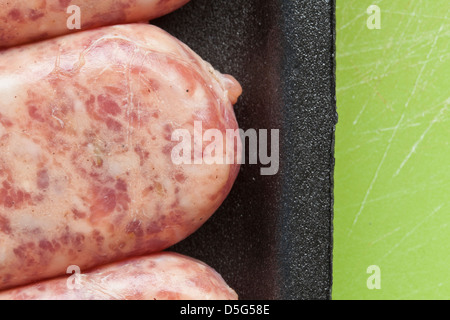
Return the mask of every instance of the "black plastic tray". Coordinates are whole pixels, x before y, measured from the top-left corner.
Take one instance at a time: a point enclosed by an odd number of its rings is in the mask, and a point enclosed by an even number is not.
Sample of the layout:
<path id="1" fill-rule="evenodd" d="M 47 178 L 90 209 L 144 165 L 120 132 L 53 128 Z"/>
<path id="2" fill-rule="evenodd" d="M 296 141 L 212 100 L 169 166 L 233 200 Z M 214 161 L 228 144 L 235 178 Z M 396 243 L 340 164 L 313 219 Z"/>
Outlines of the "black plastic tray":
<path id="1" fill-rule="evenodd" d="M 260 165 L 243 165 L 240 173 L 231 193 L 222 206 L 201 229 L 171 249 L 199 259 L 214 267 L 237 292 L 241 299 L 329 299 L 331 294 L 332 274 L 332 227 L 334 148 L 334 131 L 337 120 L 335 97 L 334 20 L 335 3 L 331 0 L 193 0 L 180 10 L 153 22 L 183 41 L 220 71 L 234 75 L 241 82 L 244 92 L 235 109 L 240 127 L 244 129 L 280 129 L 280 172 L 274 176 L 260 176 Z"/>

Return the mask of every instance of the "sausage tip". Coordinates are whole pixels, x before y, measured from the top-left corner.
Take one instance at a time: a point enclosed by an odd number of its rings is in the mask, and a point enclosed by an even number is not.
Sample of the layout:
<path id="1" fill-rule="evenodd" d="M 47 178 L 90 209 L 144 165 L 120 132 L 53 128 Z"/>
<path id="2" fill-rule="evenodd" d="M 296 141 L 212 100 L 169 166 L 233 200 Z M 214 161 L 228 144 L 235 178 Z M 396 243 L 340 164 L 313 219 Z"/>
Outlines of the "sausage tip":
<path id="1" fill-rule="evenodd" d="M 242 87 L 240 84 L 233 76 L 227 74 L 225 75 L 224 76 L 224 81 L 223 81 L 225 88 L 228 92 L 228 97 L 230 101 L 233 105 L 237 103 L 239 97 L 242 95 L 243 91 Z"/>

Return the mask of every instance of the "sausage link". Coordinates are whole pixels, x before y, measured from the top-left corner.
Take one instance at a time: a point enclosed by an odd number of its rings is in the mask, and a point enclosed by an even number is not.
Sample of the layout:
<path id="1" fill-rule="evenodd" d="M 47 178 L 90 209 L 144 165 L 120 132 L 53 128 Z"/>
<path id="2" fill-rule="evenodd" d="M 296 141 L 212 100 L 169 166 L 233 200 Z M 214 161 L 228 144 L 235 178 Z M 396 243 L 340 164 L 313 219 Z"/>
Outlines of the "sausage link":
<path id="1" fill-rule="evenodd" d="M 136 22 L 153 19 L 171 12 L 186 4 L 189 0 L 69 0 L 0 0 L 0 48 L 13 46 L 54 37 L 75 31 L 90 29 L 103 26 Z M 79 19 L 79 27 L 74 23 Z M 79 7 L 73 10 L 73 5 Z"/>
<path id="2" fill-rule="evenodd" d="M 173 253 L 163 252 L 144 257 L 139 257 L 100 267 L 92 271 L 40 282 L 30 285 L 0 292 L 0 300 L 237 300 L 237 295 L 225 282 L 217 272 L 205 264 L 192 258 Z"/>
<path id="3" fill-rule="evenodd" d="M 0 288 L 6 288 L 64 274 L 68 265 L 77 265 L 84 269 L 137 255 L 160 251 L 180 241 L 198 229 L 216 210 L 228 194 L 239 172 L 240 139 L 234 144 L 226 144 L 226 153 L 235 157 L 231 164 L 206 164 L 174 163 L 171 151 L 180 143 L 172 141 L 174 130 L 183 129 L 193 137 L 214 128 L 226 135 L 226 130 L 238 128 L 232 105 L 242 90 L 237 81 L 216 71 L 186 46 L 159 28 L 144 24 L 130 24 L 93 29 L 41 42 L 0 51 Z M 202 142 L 200 148 L 192 147 L 192 156 L 201 156 L 209 142 Z M 201 133 L 197 128 L 195 122 L 202 124 Z"/>

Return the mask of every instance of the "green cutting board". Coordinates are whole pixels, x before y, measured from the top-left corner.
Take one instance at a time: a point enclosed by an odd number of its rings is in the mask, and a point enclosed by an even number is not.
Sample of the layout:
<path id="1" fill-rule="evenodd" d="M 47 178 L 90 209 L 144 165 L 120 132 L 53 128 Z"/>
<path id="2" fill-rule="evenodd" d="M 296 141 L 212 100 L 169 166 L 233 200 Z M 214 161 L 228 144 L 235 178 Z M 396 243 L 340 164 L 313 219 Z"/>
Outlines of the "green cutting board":
<path id="1" fill-rule="evenodd" d="M 337 101 L 339 117 L 336 136 L 333 299 L 450 299 L 450 116 L 449 112 L 450 96 L 450 0 L 387 0 L 383 1 L 351 0 L 337 0 Z M 379 7 L 379 17 L 376 10 L 366 11 L 372 5 Z"/>

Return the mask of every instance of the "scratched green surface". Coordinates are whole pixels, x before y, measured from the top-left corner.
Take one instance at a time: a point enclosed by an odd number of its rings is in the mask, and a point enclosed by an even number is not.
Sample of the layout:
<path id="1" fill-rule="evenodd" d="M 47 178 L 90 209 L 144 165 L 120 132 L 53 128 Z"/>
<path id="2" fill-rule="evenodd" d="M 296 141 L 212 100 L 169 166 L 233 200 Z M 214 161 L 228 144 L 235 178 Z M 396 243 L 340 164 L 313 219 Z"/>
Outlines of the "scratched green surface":
<path id="1" fill-rule="evenodd" d="M 450 114 L 449 110 L 450 96 L 450 0 L 397 0 L 393 1 L 337 0 L 337 93 L 339 120 L 336 137 L 333 299 L 450 299 Z M 365 10 L 374 3 L 381 11 L 381 29 L 369 30 L 365 24 L 369 15 Z M 367 267 L 377 265 L 380 269 L 381 289 L 369 290 L 367 286 Z"/>

